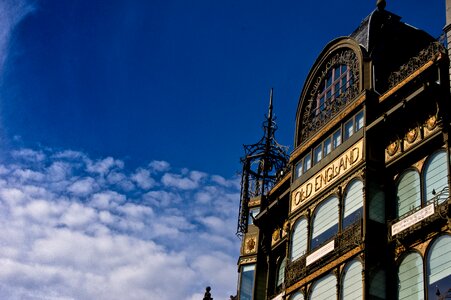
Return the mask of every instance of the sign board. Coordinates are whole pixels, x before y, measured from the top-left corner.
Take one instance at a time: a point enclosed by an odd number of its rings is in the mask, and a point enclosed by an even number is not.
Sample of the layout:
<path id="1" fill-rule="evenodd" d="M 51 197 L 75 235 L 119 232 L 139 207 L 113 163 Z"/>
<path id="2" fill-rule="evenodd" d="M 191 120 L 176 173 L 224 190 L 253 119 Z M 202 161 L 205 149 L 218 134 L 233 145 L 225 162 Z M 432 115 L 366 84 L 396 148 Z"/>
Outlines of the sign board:
<path id="1" fill-rule="evenodd" d="M 391 226 L 391 231 L 392 236 L 393 236 L 399 233 L 413 225 L 417 223 L 434 214 L 434 204 L 431 204 L 411 215 L 397 222 Z"/>
<path id="2" fill-rule="evenodd" d="M 292 193 L 290 211 L 291 213 L 298 209 L 303 204 L 310 199 L 343 176 L 355 167 L 360 162 L 364 160 L 363 151 L 363 139 L 361 139 L 340 156 L 321 170 L 295 190 Z"/>
<path id="3" fill-rule="evenodd" d="M 332 241 L 315 251 L 311 254 L 306 257 L 306 266 L 307 266 L 334 250 L 334 240 L 332 240 Z"/>

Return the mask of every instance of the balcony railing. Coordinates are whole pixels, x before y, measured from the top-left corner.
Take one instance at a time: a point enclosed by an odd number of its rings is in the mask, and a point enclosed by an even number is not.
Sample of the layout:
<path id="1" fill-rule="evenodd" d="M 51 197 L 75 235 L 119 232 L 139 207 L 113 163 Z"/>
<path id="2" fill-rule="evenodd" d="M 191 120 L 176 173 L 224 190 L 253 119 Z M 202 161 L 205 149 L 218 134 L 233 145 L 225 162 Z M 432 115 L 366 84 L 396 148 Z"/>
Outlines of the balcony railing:
<path id="1" fill-rule="evenodd" d="M 287 264 L 285 279 L 285 286 L 288 287 L 315 271 L 322 267 L 327 263 L 342 256 L 347 252 L 361 244 L 362 238 L 362 219 L 358 219 L 357 221 L 347 227 L 341 232 L 334 237 L 334 250 L 319 259 L 308 265 L 306 263 L 307 256 L 315 251 L 308 253 L 296 260 Z M 324 245 L 331 242 L 332 241 L 327 241 Z"/>
<path id="2" fill-rule="evenodd" d="M 423 66 L 427 63 L 436 59 L 442 54 L 446 53 L 445 49 L 439 41 L 435 41 L 426 48 L 420 51 L 417 56 L 412 57 L 406 64 L 402 65 L 398 71 L 391 73 L 388 79 L 389 89 L 394 87 Z"/>
<path id="3" fill-rule="evenodd" d="M 416 233 L 430 225 L 434 224 L 442 220 L 442 222 L 447 222 L 449 218 L 451 205 L 451 198 L 449 194 L 449 188 L 445 187 L 439 192 L 435 194 L 434 198 L 428 201 L 426 205 L 415 208 L 398 218 L 388 222 L 388 240 L 390 241 L 406 239 L 412 236 Z M 393 231 L 393 226 L 399 225 L 401 221 L 404 222 L 401 229 Z"/>

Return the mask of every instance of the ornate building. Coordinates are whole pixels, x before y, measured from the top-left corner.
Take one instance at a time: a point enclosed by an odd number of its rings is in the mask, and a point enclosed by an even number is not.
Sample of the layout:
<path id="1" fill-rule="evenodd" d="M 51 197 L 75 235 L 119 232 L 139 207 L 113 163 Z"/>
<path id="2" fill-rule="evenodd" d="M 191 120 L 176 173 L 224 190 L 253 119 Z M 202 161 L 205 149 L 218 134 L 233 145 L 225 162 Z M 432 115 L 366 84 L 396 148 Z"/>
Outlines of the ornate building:
<path id="1" fill-rule="evenodd" d="M 309 73 L 301 93 L 297 109 L 294 149 L 290 156 L 274 139 L 275 128 L 271 105 L 265 126 L 265 135 L 259 143 L 245 147 L 238 232 L 243 239 L 239 261 L 238 300 L 288 299 L 292 300 L 311 299 L 443 299 L 451 297 L 451 221 L 449 189 L 451 183 L 449 133 L 450 96 L 449 59 L 446 48 L 438 41 L 423 31 L 401 22 L 401 18 L 385 9 L 385 1 L 379 0 L 375 11 L 370 14 L 350 36 L 337 38 L 329 43 L 319 55 Z"/>

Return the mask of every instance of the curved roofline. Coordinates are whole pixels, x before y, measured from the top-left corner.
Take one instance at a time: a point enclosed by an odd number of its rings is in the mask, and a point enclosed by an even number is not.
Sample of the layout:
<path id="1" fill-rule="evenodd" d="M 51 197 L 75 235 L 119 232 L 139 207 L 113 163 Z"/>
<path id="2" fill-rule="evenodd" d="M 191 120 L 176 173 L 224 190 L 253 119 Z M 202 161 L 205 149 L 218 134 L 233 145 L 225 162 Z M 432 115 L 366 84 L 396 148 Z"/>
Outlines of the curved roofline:
<path id="1" fill-rule="evenodd" d="M 359 84 L 361 89 L 363 81 L 363 62 L 368 56 L 366 49 L 361 45 L 353 38 L 348 36 L 344 36 L 335 39 L 329 42 L 322 50 L 312 66 L 308 74 L 303 87 L 299 98 L 298 105 L 296 113 L 296 125 L 295 130 L 294 145 L 296 149 L 299 145 L 298 136 L 299 138 L 300 115 L 306 98 L 306 94 L 313 82 L 316 77 L 317 73 L 322 69 L 322 67 L 329 57 L 335 52 L 340 49 L 345 49 L 345 48 L 353 50 L 355 52 L 360 63 L 359 68 L 360 68 L 359 77 Z"/>

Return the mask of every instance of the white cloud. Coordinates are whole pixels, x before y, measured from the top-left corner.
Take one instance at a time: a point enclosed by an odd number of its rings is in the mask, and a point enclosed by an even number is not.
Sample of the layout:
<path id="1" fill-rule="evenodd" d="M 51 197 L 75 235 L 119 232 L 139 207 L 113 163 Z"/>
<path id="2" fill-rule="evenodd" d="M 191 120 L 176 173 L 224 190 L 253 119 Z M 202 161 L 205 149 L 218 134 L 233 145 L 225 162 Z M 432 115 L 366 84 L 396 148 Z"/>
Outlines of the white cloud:
<path id="1" fill-rule="evenodd" d="M 160 172 L 164 172 L 169 170 L 170 169 L 170 165 L 168 162 L 164 161 L 161 161 L 155 160 L 150 163 L 149 162 L 149 166 L 153 171 Z"/>
<path id="2" fill-rule="evenodd" d="M 139 187 L 143 189 L 148 189 L 154 186 L 155 185 L 155 181 L 154 179 L 150 177 L 150 171 L 145 169 L 140 168 L 131 176 L 132 180 L 136 182 Z"/>
<path id="3" fill-rule="evenodd" d="M 211 284 L 214 298 L 227 299 L 230 294 L 236 293 L 236 260 L 239 249 L 239 242 L 234 235 L 239 191 L 231 184 L 235 179 L 225 179 L 220 183 L 210 175 L 197 171 L 183 170 L 163 173 L 170 169 L 167 162 L 154 162 L 150 169 L 139 168 L 132 172 L 128 172 L 122 161 L 111 157 L 94 161 L 82 153 L 74 151 L 52 152 L 50 148 L 42 152 L 30 149 L 22 150 L 18 149 L 13 161 L 2 162 L 0 176 L 0 245 L 0 299 L 162 299 L 192 299 L 197 295 L 202 295 L 206 286 Z M 42 161 L 31 160 L 27 158 L 42 156 Z M 173 282 L 177 282 L 177 289 L 173 288 Z"/>

